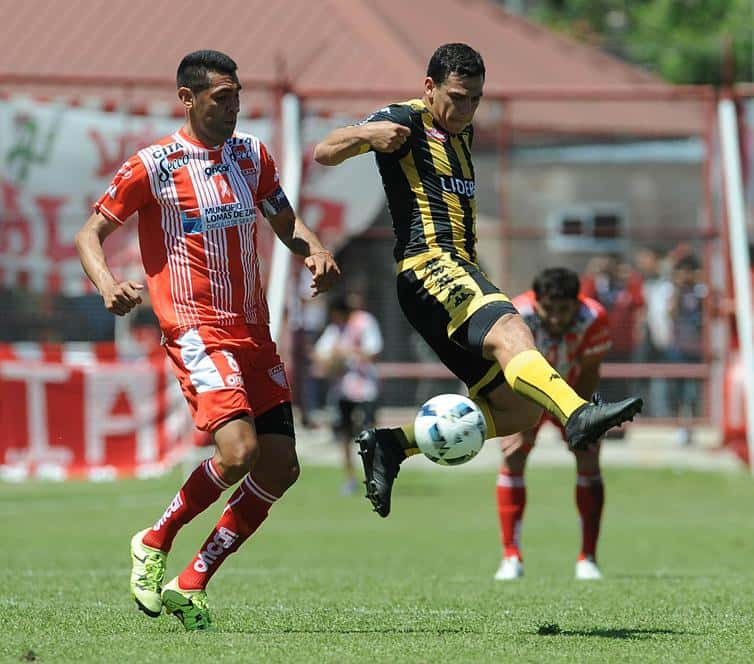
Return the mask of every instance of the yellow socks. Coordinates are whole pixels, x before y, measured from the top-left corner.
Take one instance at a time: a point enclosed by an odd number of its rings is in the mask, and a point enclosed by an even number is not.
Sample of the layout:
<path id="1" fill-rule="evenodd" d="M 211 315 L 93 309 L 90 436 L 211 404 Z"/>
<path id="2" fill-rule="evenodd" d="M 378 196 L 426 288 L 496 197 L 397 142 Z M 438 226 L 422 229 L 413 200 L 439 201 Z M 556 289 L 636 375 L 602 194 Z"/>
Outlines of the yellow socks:
<path id="1" fill-rule="evenodd" d="M 539 351 L 533 349 L 522 352 L 513 357 L 504 369 L 505 379 L 515 392 L 535 402 L 554 416 L 564 425 L 571 414 L 579 407 L 587 402 L 576 394 L 576 393 L 542 355 Z"/>
<path id="2" fill-rule="evenodd" d="M 404 452 L 407 457 L 420 453 L 420 449 L 418 448 L 415 437 L 413 423 L 399 428 L 390 429 L 391 432 L 395 434 L 401 443 Z"/>

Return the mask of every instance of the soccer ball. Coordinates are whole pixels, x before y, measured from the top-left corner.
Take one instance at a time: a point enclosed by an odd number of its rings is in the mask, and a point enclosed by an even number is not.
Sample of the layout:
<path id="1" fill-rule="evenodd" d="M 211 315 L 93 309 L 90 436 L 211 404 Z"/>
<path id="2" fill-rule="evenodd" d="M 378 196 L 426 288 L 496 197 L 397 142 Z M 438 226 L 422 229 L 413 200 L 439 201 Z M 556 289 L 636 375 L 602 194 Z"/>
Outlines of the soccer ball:
<path id="1" fill-rule="evenodd" d="M 457 465 L 465 463 L 475 457 L 481 449 L 486 437 L 486 423 L 482 412 L 471 399 L 455 394 L 441 394 L 430 399 L 422 405 L 415 419 L 414 428 L 417 445 L 424 455 L 432 461 L 441 465 Z"/>

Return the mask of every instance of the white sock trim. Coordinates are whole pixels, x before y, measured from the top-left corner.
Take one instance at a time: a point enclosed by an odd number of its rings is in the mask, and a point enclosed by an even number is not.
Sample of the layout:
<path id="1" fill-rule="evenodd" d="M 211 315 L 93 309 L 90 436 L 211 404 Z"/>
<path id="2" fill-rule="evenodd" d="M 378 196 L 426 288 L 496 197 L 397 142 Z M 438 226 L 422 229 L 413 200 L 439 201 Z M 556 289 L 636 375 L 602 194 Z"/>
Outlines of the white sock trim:
<path id="1" fill-rule="evenodd" d="M 271 504 L 275 502 L 278 498 L 261 487 L 254 481 L 250 474 L 248 474 L 244 480 L 244 485 L 255 495 L 262 500 Z"/>
<path id="2" fill-rule="evenodd" d="M 212 482 L 216 484 L 220 488 L 224 490 L 229 488 L 231 486 L 224 481 L 215 468 L 210 457 L 210 459 L 205 460 L 202 465 L 203 465 L 205 472 Z"/>

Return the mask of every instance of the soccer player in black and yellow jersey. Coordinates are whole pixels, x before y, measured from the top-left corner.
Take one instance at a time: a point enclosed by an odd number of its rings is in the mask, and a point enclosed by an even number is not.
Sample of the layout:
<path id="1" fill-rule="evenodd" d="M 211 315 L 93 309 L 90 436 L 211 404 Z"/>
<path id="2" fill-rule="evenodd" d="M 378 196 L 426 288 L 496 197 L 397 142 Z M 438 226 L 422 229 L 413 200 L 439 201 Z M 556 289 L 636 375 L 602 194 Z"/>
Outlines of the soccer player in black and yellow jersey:
<path id="1" fill-rule="evenodd" d="M 476 263 L 476 210 L 474 169 L 471 154 L 473 142 L 472 120 L 482 98 L 485 72 L 482 56 L 466 44 L 453 43 L 439 47 L 429 61 L 422 98 L 384 107 L 357 125 L 336 129 L 315 147 L 314 158 L 323 165 L 336 165 L 349 158 L 371 151 L 375 152 L 394 225 L 398 299 L 404 314 L 449 369 L 467 385 L 471 396 L 485 415 L 489 437 L 503 436 L 530 429 L 537 423 L 543 408 L 563 424 L 571 448 L 582 450 L 598 440 L 608 429 L 630 419 L 643 408 L 641 398 L 629 398 L 617 403 L 589 403 L 579 396 L 537 350 L 531 332 L 505 294 L 492 284 Z M 412 424 L 403 428 L 366 430 L 357 437 L 366 477 L 367 496 L 382 517 L 389 515 L 392 484 L 404 459 L 417 451 Z"/>

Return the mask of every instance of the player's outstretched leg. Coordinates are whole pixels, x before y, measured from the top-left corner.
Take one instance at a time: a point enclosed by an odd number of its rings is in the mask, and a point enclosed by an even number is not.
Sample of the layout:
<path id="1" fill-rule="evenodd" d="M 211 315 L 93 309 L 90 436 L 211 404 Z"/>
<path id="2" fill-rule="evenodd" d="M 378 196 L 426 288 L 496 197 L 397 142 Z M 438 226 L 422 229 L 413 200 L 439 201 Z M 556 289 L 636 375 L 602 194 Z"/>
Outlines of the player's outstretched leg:
<path id="1" fill-rule="evenodd" d="M 162 551 L 148 547 L 143 544 L 142 539 L 149 529 L 146 529 L 135 534 L 131 539 L 130 548 L 132 563 L 130 582 L 131 593 L 139 610 L 151 617 L 158 617 L 162 609 L 161 591 L 165 574 L 167 554 Z"/>
<path id="2" fill-rule="evenodd" d="M 634 416 L 641 412 L 643 405 L 643 400 L 638 397 L 631 397 L 618 402 L 603 402 L 596 394 L 592 403 L 586 403 L 575 410 L 568 418 L 565 424 L 565 431 L 569 446 L 573 450 L 583 450 L 600 439 L 608 430 L 625 422 L 633 420 Z"/>
<path id="3" fill-rule="evenodd" d="M 400 463 L 407 457 L 406 448 L 401 438 L 400 430 L 379 428 L 381 429 L 368 429 L 357 435 L 355 441 L 359 448 L 358 452 L 361 458 L 365 474 L 366 496 L 372 504 L 375 511 L 382 517 L 388 517 L 391 507 L 391 494 L 393 483 L 399 472 Z"/>

